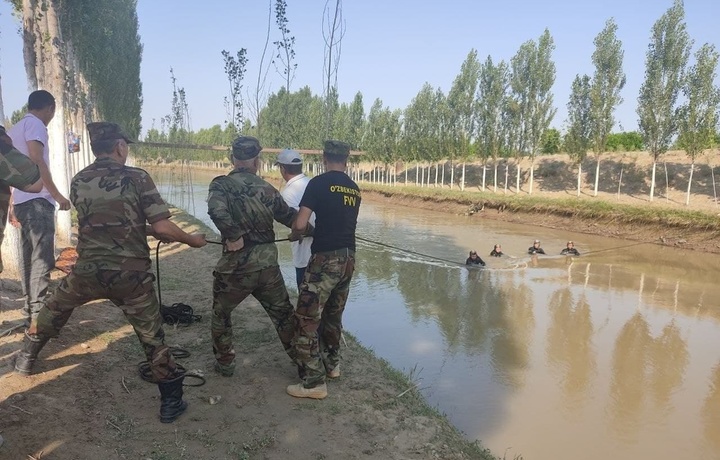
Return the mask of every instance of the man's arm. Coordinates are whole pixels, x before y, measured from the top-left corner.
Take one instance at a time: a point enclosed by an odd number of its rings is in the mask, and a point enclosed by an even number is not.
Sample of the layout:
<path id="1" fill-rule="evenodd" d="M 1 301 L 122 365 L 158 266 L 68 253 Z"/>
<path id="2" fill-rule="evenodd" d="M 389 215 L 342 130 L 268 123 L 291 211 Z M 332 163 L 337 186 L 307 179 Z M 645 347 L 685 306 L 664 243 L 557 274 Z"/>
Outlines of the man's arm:
<path id="1" fill-rule="evenodd" d="M 178 226 L 168 219 L 162 219 L 151 224 L 152 232 L 148 233 L 164 242 L 178 242 L 186 244 L 192 247 L 199 248 L 205 246 L 207 243 L 205 238 L 205 234 L 189 234 L 182 230 Z"/>
<path id="2" fill-rule="evenodd" d="M 27 142 L 29 157 L 38 167 L 42 182 L 52 196 L 58 203 L 61 210 L 69 210 L 71 206 L 70 201 L 61 194 L 54 183 L 51 173 L 48 166 L 45 162 L 43 155 L 44 146 L 41 142 L 33 140 Z"/>

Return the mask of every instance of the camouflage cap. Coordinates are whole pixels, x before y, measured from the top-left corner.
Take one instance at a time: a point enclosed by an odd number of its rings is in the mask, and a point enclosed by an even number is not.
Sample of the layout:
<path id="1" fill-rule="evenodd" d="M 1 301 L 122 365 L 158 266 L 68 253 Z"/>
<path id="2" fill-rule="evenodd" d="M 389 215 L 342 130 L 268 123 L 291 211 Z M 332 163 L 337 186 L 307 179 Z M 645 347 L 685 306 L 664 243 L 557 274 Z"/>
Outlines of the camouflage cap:
<path id="1" fill-rule="evenodd" d="M 234 158 L 238 160 L 249 160 L 255 158 L 260 152 L 262 148 L 257 138 L 250 136 L 240 136 L 233 141 L 232 148 L 232 153 Z"/>
<path id="2" fill-rule="evenodd" d="M 336 140 L 327 140 L 324 142 L 323 153 L 341 156 L 349 156 L 350 152 L 350 145 L 344 142 Z"/>
<path id="3" fill-rule="evenodd" d="M 102 141 L 115 140 L 123 139 L 129 144 L 135 142 L 126 135 L 118 124 L 109 122 L 94 122 L 86 124 L 89 134 L 89 138 L 91 143 Z"/>

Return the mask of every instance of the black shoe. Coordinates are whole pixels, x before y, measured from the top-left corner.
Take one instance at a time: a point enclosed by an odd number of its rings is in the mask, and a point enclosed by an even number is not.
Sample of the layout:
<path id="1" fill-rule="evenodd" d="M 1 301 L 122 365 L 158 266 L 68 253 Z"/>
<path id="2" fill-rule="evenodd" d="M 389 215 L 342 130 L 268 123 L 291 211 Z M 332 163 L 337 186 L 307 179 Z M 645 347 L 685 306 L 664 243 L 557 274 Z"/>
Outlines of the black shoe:
<path id="1" fill-rule="evenodd" d="M 188 403 L 182 400 L 183 392 L 183 384 L 184 376 L 181 376 L 169 382 L 162 382 L 158 383 L 159 390 L 161 395 L 160 421 L 163 423 L 171 423 L 177 419 L 187 409 Z"/>
<path id="2" fill-rule="evenodd" d="M 31 374 L 33 366 L 39 353 L 47 342 L 49 338 L 45 337 L 41 338 L 29 335 L 26 332 L 23 342 L 23 348 L 16 357 L 15 362 L 15 372 L 26 376 Z"/>

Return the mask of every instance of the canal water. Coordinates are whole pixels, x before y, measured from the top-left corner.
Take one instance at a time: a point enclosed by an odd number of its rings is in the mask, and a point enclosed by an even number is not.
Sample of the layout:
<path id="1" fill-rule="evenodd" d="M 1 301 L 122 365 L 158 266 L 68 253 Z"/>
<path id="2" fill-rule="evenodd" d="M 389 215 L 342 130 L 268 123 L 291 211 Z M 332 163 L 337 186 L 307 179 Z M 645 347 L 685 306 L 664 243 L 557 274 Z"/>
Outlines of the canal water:
<path id="1" fill-rule="evenodd" d="M 720 257 L 713 255 L 538 227 L 460 216 L 364 201 L 359 218 L 357 266 L 344 319 L 345 327 L 378 355 L 408 373 L 429 402 L 442 412 L 470 438 L 479 440 L 496 455 L 529 459 L 635 459 L 720 458 Z M 185 184 L 160 171 L 154 173 L 162 193 L 172 202 L 210 224 L 205 203 L 210 175 L 197 175 Z M 294 291 L 294 275 L 288 243 L 279 243 L 281 267 L 290 290 Z M 474 248 L 487 263 L 486 269 L 468 269 L 461 264 Z M 568 239 L 574 241 L 582 256 L 574 258 L 558 255 Z M 536 237 L 549 255 L 530 258 L 525 252 Z M 497 242 L 508 256 L 498 259 L 487 256 Z M 279 237 L 284 237 L 288 230 L 278 226 Z"/>

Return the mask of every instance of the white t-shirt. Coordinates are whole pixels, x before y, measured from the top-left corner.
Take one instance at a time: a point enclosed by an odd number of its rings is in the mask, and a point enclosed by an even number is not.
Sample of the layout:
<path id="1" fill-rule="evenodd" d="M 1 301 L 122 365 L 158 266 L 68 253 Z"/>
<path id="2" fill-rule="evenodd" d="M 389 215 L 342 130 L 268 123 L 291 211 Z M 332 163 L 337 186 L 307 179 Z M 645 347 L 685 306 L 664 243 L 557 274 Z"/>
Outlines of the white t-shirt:
<path id="1" fill-rule="evenodd" d="M 37 117 L 31 113 L 27 113 L 21 120 L 6 132 L 12 140 L 15 148 L 26 156 L 29 156 L 28 142 L 33 141 L 40 142 L 43 146 L 43 158 L 46 164 L 49 165 L 49 150 L 48 146 L 49 136 L 47 128 L 43 122 Z M 32 193 L 26 192 L 16 189 L 13 192 L 13 203 L 16 205 L 38 198 L 44 198 L 55 206 L 56 202 L 46 188 L 44 187 L 39 193 Z"/>
<path id="2" fill-rule="evenodd" d="M 288 181 L 281 191 L 281 194 L 287 205 L 299 211 L 299 205 L 308 183 L 309 179 L 303 174 L 299 174 Z M 293 255 L 293 263 L 296 268 L 302 268 L 307 267 L 311 252 L 312 237 L 305 237 L 302 242 L 292 242 L 291 244 Z M 313 212 L 309 221 L 311 225 L 315 226 L 315 215 Z"/>

